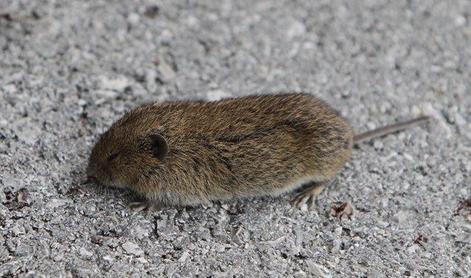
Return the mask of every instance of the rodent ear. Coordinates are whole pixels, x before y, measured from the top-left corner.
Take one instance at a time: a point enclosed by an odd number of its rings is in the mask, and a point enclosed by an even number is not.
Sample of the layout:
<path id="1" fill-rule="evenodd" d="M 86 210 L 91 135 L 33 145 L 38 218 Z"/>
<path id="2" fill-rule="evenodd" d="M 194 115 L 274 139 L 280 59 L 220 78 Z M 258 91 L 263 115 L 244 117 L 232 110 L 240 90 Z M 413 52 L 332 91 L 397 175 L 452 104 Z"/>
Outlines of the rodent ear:
<path id="1" fill-rule="evenodd" d="M 151 144 L 151 150 L 155 157 L 161 160 L 165 158 L 168 153 L 169 149 L 166 139 L 161 135 L 159 134 L 152 134 L 151 136 L 150 134 Z"/>

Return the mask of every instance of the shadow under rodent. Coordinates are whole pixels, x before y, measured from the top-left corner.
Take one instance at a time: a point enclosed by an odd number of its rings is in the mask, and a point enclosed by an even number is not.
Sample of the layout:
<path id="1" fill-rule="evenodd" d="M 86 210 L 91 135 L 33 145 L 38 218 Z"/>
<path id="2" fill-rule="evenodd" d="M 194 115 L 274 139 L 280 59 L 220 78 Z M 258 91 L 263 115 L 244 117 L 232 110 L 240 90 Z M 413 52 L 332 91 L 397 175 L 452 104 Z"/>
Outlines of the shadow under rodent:
<path id="1" fill-rule="evenodd" d="M 161 206 L 188 206 L 208 203 L 212 201 L 261 196 L 275 196 L 304 187 L 293 201 L 298 208 L 306 203 L 311 207 L 314 199 L 335 176 L 350 157 L 353 144 L 408 128 L 428 120 L 425 116 L 354 136 L 350 125 L 335 110 L 318 98 L 305 94 L 278 94 L 240 97 L 211 102 L 178 101 L 149 104 L 133 109 L 112 125 L 100 138 L 92 150 L 87 171 L 89 178 L 105 186 L 131 189 L 148 200 L 149 204 Z"/>

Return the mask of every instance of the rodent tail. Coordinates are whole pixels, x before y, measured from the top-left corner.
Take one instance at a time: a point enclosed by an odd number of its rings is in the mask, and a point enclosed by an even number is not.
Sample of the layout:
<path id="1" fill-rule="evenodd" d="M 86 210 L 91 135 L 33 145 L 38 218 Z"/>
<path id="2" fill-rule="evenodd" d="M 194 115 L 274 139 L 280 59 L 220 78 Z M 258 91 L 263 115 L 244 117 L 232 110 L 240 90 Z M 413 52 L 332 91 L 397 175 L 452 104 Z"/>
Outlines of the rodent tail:
<path id="1" fill-rule="evenodd" d="M 379 137 L 383 136 L 400 131 L 418 125 L 422 123 L 427 122 L 431 119 L 429 116 L 423 116 L 407 121 L 381 127 L 370 131 L 365 132 L 360 134 L 354 135 L 353 139 L 353 143 L 356 144 Z"/>

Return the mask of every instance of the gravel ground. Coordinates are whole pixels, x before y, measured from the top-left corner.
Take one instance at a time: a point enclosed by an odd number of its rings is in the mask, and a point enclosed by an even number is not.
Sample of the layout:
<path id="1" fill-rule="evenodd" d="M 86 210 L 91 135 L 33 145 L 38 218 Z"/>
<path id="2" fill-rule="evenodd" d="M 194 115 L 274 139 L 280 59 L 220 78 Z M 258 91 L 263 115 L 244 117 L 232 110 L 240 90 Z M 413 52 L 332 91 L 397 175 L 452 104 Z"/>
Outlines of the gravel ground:
<path id="1" fill-rule="evenodd" d="M 85 276 L 254 277 L 382 277 L 405 276 L 468 277 L 471 272 L 471 83 L 471 2 L 467 0 L 432 1 L 320 0 L 249 1 L 211 0 L 200 1 L 102 0 L 1 0 L 0 8 L 0 276 Z M 214 99 L 264 92 L 274 93 L 282 91 L 304 91 L 318 96 L 339 109 L 358 132 L 426 113 L 435 117 L 433 124 L 360 145 L 334 185 L 321 195 L 313 211 L 292 209 L 288 202 L 291 196 L 237 201 L 204 207 L 169 209 L 148 214 L 132 212 L 126 205 L 133 199 L 129 193 L 83 185 L 84 171 L 90 150 L 98 135 L 130 108 L 149 101 L 173 99 Z M 355 208 L 351 217 L 336 218 L 334 207 L 347 202 Z"/>

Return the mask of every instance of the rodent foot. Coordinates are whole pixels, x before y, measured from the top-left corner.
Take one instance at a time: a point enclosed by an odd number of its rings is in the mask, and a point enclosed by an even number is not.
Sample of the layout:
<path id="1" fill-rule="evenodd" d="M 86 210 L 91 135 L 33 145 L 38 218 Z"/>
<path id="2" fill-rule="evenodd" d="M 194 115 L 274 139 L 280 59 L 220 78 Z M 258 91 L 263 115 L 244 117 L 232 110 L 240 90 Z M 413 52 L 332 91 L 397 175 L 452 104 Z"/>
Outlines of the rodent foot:
<path id="1" fill-rule="evenodd" d="M 161 206 L 153 202 L 143 201 L 135 201 L 137 202 L 133 202 L 129 203 L 129 206 L 133 211 L 138 212 L 145 211 L 150 212 L 158 210 L 162 207 Z"/>
<path id="2" fill-rule="evenodd" d="M 312 209 L 314 207 L 314 203 L 317 196 L 322 192 L 324 188 L 327 183 L 314 183 L 313 181 L 313 183 L 296 195 L 291 202 L 293 206 L 295 206 L 300 209 L 302 209 L 305 204 L 307 205 L 308 209 Z"/>

